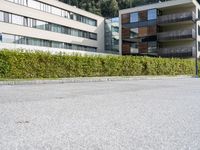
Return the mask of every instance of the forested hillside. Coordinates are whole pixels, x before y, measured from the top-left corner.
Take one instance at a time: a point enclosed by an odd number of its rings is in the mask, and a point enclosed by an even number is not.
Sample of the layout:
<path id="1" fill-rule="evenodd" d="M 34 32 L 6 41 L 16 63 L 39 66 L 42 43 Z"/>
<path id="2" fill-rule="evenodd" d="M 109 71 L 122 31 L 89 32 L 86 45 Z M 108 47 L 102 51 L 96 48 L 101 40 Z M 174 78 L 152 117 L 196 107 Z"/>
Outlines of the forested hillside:
<path id="1" fill-rule="evenodd" d="M 93 13 L 109 18 L 118 16 L 118 11 L 122 9 L 133 7 L 136 5 L 140 5 L 144 3 L 152 3 L 159 0 L 60 0 L 66 3 L 80 8 Z M 160 0 L 161 1 L 169 1 L 167 0 Z M 196 0 L 199 2 L 200 2 L 200 0 Z"/>
<path id="2" fill-rule="evenodd" d="M 100 15 L 104 16 L 105 17 L 109 17 L 107 18 L 118 16 L 118 10 L 121 9 L 127 8 L 131 6 L 132 4 L 131 2 L 134 0 L 60 0 L 74 6 L 76 6 L 87 11 Z M 137 0 L 135 1 L 139 1 L 141 0 Z"/>

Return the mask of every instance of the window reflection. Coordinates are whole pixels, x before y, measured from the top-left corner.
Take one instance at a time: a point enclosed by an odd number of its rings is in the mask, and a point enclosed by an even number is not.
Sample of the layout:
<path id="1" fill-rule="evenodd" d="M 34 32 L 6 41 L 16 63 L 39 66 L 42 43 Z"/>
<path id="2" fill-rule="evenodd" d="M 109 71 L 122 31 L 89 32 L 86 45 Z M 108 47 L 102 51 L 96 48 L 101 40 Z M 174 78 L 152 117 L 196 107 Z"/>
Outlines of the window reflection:
<path id="1" fill-rule="evenodd" d="M 139 20 L 139 17 L 138 12 L 134 12 L 136 13 L 131 13 L 130 17 L 130 21 L 131 23 L 136 22 L 140 21 Z"/>
<path id="2" fill-rule="evenodd" d="M 157 10 L 155 9 L 151 9 L 153 10 L 148 10 L 148 20 L 152 20 L 157 19 Z"/>
<path id="3" fill-rule="evenodd" d="M 2 41 L 4 43 L 6 43 L 21 44 L 37 46 L 48 47 L 58 48 L 67 49 L 79 50 L 90 51 L 96 52 L 97 50 L 97 48 L 96 47 L 92 47 L 80 45 L 73 44 L 60 42 L 54 41 L 45 40 L 41 39 L 34 38 L 21 36 L 16 35 L 4 34 L 0 34 L 0 41 Z"/>

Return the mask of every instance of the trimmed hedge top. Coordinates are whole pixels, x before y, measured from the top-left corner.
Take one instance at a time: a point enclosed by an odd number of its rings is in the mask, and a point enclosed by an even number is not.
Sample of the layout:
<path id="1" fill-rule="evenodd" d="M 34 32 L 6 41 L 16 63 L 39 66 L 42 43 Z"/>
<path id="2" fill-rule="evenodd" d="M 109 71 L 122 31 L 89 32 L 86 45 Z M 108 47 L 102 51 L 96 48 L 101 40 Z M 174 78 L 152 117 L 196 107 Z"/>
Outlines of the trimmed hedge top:
<path id="1" fill-rule="evenodd" d="M 71 55 L 67 55 L 62 53 L 58 54 L 51 54 L 47 52 L 40 52 L 42 51 L 32 52 L 23 51 L 15 50 L 17 51 L 2 50 L 0 53 L 0 77 L 3 78 L 62 78 L 75 77 L 114 76 L 129 76 L 152 75 L 192 75 L 195 71 L 194 62 L 193 60 L 173 58 L 155 58 L 145 57 L 123 56 L 110 56 L 112 55 L 104 56 L 91 56 Z"/>

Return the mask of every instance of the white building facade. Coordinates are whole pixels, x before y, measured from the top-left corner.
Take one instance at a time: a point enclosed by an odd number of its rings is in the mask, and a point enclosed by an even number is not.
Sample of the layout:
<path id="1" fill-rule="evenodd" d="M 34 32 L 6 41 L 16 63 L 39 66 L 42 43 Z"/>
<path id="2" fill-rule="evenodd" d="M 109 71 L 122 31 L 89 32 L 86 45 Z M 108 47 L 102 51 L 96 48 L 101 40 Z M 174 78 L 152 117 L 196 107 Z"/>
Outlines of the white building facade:
<path id="1" fill-rule="evenodd" d="M 55 0 L 36 0 L 0 0 L 0 48 L 18 49 L 22 49 L 41 50 L 53 52 L 68 52 L 91 53 L 104 53 L 104 18 L 102 17 L 77 8 Z"/>

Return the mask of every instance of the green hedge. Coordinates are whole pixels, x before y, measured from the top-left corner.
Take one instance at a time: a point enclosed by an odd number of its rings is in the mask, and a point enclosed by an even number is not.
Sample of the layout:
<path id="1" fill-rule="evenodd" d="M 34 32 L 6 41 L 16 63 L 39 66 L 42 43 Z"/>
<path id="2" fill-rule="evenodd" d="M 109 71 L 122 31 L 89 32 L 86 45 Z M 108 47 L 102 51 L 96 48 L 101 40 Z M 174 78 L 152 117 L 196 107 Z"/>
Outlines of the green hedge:
<path id="1" fill-rule="evenodd" d="M 110 76 L 128 76 L 151 75 L 190 75 L 194 74 L 195 70 L 194 64 L 194 60 L 178 59 L 173 58 L 169 59 L 163 58 L 136 57 L 130 56 L 89 56 L 71 55 L 59 54 L 53 55 L 49 53 L 39 51 L 35 52 L 15 51 L 4 50 L 0 52 L 0 77 L 3 78 L 60 78 L 73 77 L 77 77 Z"/>

